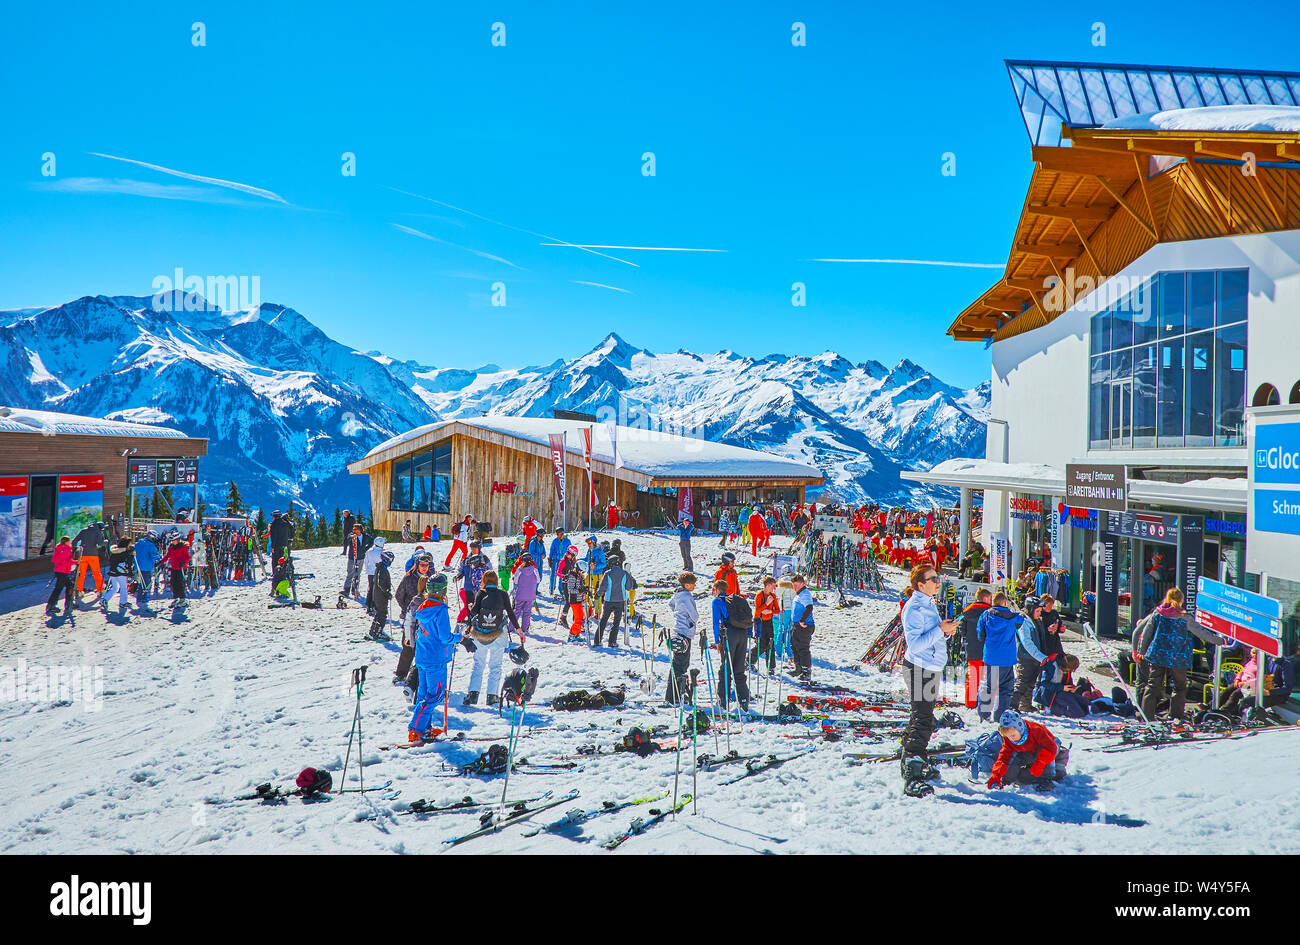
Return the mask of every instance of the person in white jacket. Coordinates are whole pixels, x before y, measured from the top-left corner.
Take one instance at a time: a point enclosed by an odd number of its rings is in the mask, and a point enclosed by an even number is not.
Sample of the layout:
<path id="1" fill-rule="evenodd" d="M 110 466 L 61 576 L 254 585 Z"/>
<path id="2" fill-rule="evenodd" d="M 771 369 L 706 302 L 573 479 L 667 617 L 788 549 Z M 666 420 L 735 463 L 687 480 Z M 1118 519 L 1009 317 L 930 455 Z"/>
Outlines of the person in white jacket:
<path id="1" fill-rule="evenodd" d="M 941 583 L 936 569 L 928 561 L 913 568 L 909 580 L 911 592 L 902 610 L 901 621 L 907 649 L 901 663 L 911 709 L 910 717 L 901 742 L 904 792 L 910 796 L 924 796 L 934 790 L 925 783 L 931 771 L 928 763 L 927 746 L 935 728 L 934 706 L 938 699 L 942 672 L 947 663 L 947 639 L 957 632 L 957 622 L 942 619 L 935 602 Z"/>
<path id="2" fill-rule="evenodd" d="M 191 588 L 195 590 L 200 583 L 205 591 L 211 590 L 207 577 L 207 548 L 201 532 L 196 532 L 191 545 Z"/>
<path id="3" fill-rule="evenodd" d="M 365 554 L 364 561 L 364 572 L 367 578 L 368 589 L 365 599 L 366 613 L 373 615 L 372 598 L 374 585 L 375 573 L 385 549 L 385 540 L 382 536 L 376 538 Z"/>
<path id="4" fill-rule="evenodd" d="M 679 586 L 669 601 L 668 607 L 674 618 L 673 634 L 670 644 L 673 654 L 666 698 L 667 703 L 674 705 L 691 698 L 687 678 L 691 656 L 691 650 L 698 623 L 698 609 L 693 593 L 698 582 L 694 573 L 684 572 L 679 575 Z"/>

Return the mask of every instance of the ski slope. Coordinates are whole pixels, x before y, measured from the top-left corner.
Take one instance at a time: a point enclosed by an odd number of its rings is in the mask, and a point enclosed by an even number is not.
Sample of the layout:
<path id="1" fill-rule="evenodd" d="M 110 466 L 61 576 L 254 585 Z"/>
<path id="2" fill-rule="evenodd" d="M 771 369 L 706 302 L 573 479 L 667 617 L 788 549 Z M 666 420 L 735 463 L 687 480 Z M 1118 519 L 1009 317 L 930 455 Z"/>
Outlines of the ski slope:
<path id="1" fill-rule="evenodd" d="M 742 768 L 732 764 L 698 776 L 698 814 L 686 810 L 608 853 L 599 844 L 654 804 L 600 816 L 566 833 L 524 837 L 525 823 L 452 849 L 442 842 L 477 826 L 473 812 L 422 818 L 401 813 L 418 797 L 439 803 L 500 798 L 503 778 L 437 777 L 488 748 L 491 741 L 440 744 L 402 751 L 379 751 L 379 745 L 405 741 L 410 708 L 391 680 L 398 645 L 364 642 L 365 611 L 330 609 L 342 581 L 344 558 L 334 549 L 301 552 L 299 596 L 321 595 L 328 610 L 267 609 L 267 586 L 232 586 L 174 613 L 167 601 L 155 602 L 156 617 L 84 609 L 68 624 L 43 618 L 44 579 L 0 589 L 0 789 L 0 850 L 9 853 L 555 853 L 617 855 L 661 853 L 1300 853 L 1300 797 L 1288 788 L 1300 775 L 1300 733 L 1279 732 L 1220 742 L 1109 754 L 1096 750 L 1110 741 L 1076 737 L 1062 725 L 1048 723 L 1071 747 L 1070 777 L 1051 795 L 1016 789 L 990 792 L 948 767 L 934 797 L 903 798 L 897 763 L 850 765 L 845 752 L 887 752 L 898 743 L 782 738 L 814 730 L 811 724 L 752 723 L 731 734 L 731 747 L 746 755 L 812 749 L 812 754 L 724 787 Z M 658 647 L 656 698 L 640 692 L 641 640 L 635 636 L 617 651 L 564 642 L 546 600 L 527 647 L 541 675 L 534 706 L 528 708 L 518 752 L 544 764 L 590 743 L 610 749 L 631 725 L 676 724 L 677 712 L 659 707 L 668 660 Z M 580 798 L 536 817 L 540 826 L 565 812 L 672 790 L 674 754 L 637 757 L 620 753 L 584 758 L 582 771 L 510 776 L 511 798 L 580 790 Z M 843 671 L 893 613 L 902 575 L 890 570 L 891 597 L 840 610 L 823 594 L 813 649 L 816 679 L 860 691 L 894 691 L 897 682 L 884 674 Z M 361 664 L 370 668 L 362 704 L 367 785 L 392 779 L 399 798 L 344 793 L 316 803 L 229 802 L 265 780 L 289 788 L 298 770 L 312 764 L 340 774 L 355 704 L 348 672 Z M 88 704 L 12 687 L 18 671 L 58 665 L 102 669 L 102 691 Z M 630 570 L 643 581 L 675 574 L 680 563 L 674 537 L 623 533 Z M 452 685 L 451 727 L 477 738 L 505 737 L 510 721 L 492 709 L 460 707 L 469 661 L 458 657 Z M 559 712 L 539 703 L 596 682 L 628 688 L 625 706 L 595 712 Z M 717 566 L 716 540 L 695 539 L 695 560 L 702 574 Z M 967 731 L 940 730 L 935 741 L 972 737 L 974 711 L 963 710 Z M 666 599 L 641 600 L 639 610 L 664 620 Z M 1098 655 L 1067 643 L 1093 678 Z M 693 790 L 687 751 L 679 790 Z M 701 737 L 697 750 L 715 752 L 713 732 Z M 412 546 L 392 546 L 400 568 Z M 775 712 L 776 679 L 769 690 L 768 712 Z"/>

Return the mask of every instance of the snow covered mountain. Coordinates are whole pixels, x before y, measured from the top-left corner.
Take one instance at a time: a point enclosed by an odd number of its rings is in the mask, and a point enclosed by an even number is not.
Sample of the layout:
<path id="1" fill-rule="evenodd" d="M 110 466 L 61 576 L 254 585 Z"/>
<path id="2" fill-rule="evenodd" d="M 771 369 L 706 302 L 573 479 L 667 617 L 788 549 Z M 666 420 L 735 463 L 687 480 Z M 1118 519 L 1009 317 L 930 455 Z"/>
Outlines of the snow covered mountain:
<path id="1" fill-rule="evenodd" d="M 906 358 L 891 369 L 873 360 L 856 365 L 831 351 L 815 357 L 745 357 L 733 352 L 656 354 L 631 345 L 613 333 L 580 358 L 524 368 L 440 368 L 351 349 L 333 340 L 293 308 L 266 303 L 244 311 L 222 312 L 196 297 L 177 294 L 165 297 L 85 297 L 49 309 L 0 312 L 0 403 L 112 418 L 171 424 L 210 441 L 202 476 L 208 501 L 220 501 L 227 479 L 234 479 L 249 502 L 282 506 L 290 495 L 320 510 L 367 503 L 367 482 L 346 472 L 346 463 L 395 433 L 432 421 L 487 414 L 549 416 L 552 410 L 625 410 L 630 425 L 666 424 L 715 440 L 761 449 L 816 464 L 844 497 L 924 501 L 930 493 L 898 478 L 901 468 L 925 468 L 950 457 L 983 455 L 989 384 L 970 390 L 955 389 Z"/>

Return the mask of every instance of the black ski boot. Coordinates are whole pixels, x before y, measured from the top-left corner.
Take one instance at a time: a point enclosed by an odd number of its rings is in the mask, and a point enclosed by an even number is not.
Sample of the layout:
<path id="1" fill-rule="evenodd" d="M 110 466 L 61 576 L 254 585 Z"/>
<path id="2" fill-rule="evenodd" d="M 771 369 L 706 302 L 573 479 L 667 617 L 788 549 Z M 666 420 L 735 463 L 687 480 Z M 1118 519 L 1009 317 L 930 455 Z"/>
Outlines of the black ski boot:
<path id="1" fill-rule="evenodd" d="M 486 698 L 486 705 L 490 707 L 495 706 L 499 703 L 500 699 L 496 694 L 489 694 Z"/>
<path id="2" fill-rule="evenodd" d="M 608 645 L 611 649 L 617 647 L 617 633 L 611 633 L 608 641 Z"/>
<path id="3" fill-rule="evenodd" d="M 472 705 L 476 705 L 478 701 L 479 693 L 478 691 L 468 691 L 464 696 L 462 704 L 467 706 Z"/>

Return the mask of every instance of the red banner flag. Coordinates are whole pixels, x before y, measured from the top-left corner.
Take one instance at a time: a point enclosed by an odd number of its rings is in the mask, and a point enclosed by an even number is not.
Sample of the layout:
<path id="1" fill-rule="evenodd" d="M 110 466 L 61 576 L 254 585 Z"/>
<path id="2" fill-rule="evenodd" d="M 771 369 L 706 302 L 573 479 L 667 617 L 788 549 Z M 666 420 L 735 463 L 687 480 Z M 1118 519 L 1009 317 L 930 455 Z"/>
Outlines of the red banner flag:
<path id="1" fill-rule="evenodd" d="M 550 450 L 553 467 L 556 493 L 561 511 L 565 509 L 566 452 L 565 437 L 564 433 L 549 435 Z"/>

